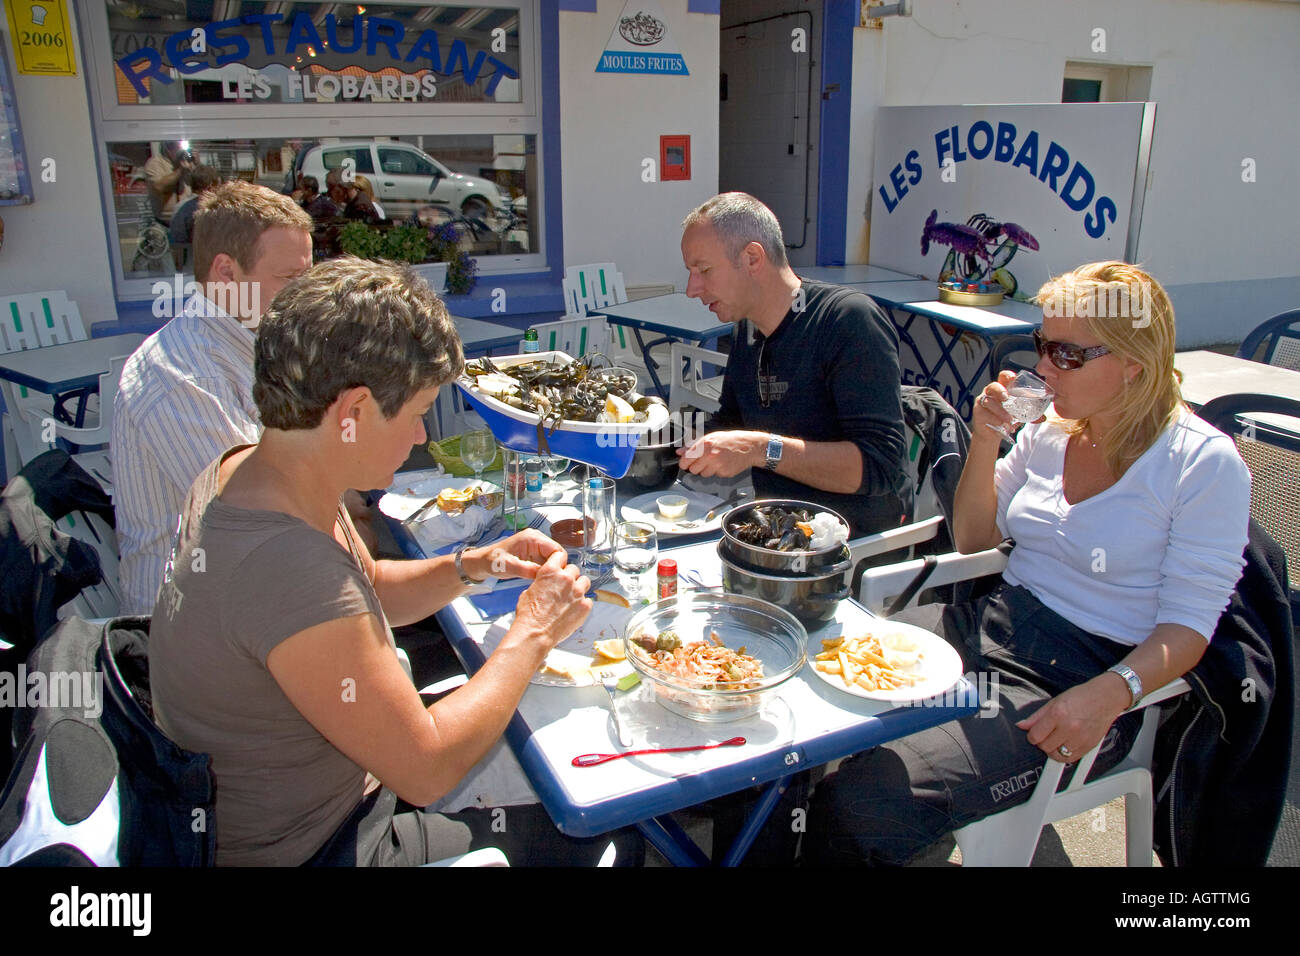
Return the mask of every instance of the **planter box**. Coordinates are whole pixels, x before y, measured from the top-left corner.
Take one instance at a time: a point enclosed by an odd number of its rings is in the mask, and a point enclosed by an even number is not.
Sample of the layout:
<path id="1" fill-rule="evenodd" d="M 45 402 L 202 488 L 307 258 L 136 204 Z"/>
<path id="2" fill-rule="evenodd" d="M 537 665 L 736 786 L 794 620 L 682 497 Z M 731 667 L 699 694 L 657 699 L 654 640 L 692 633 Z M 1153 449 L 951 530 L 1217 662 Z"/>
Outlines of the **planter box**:
<path id="1" fill-rule="evenodd" d="M 441 262 L 439 263 L 422 263 L 414 266 L 415 271 L 428 281 L 435 291 L 441 293 L 445 291 L 449 263 Z"/>

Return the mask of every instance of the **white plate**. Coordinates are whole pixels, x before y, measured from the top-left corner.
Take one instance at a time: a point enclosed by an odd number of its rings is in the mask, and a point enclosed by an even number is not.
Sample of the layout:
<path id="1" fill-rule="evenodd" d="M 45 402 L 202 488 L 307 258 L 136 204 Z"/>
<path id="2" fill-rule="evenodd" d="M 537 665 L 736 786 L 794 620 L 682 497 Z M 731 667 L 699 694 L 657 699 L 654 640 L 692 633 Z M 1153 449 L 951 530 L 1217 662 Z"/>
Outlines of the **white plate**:
<path id="1" fill-rule="evenodd" d="M 445 489 L 451 488 L 459 490 L 476 485 L 488 492 L 502 492 L 502 487 L 486 481 L 476 482 L 474 478 L 447 475 L 425 478 L 412 483 L 404 483 L 401 474 L 396 479 L 392 490 L 382 496 L 378 503 L 381 512 L 397 521 L 405 521 L 422 505 Z M 435 506 L 428 514 L 433 515 L 442 513 Z"/>
<path id="2" fill-rule="evenodd" d="M 920 648 L 921 656 L 914 666 L 898 668 L 923 678 L 912 686 L 890 690 L 868 690 L 858 685 L 847 686 L 841 675 L 823 672 L 816 668 L 815 655 L 822 652 L 820 640 L 815 637 L 808 646 L 808 666 L 815 675 L 830 686 L 852 695 L 868 699 L 897 703 L 919 701 L 942 693 L 953 687 L 963 674 L 963 665 L 960 655 L 950 644 L 937 634 L 909 624 L 879 620 L 870 625 L 871 632 L 880 635 L 888 633 L 902 633 L 912 638 Z M 861 636 L 865 631 L 856 628 L 844 631 L 844 637 Z"/>
<path id="3" fill-rule="evenodd" d="M 632 498 L 621 506 L 620 512 L 624 520 L 652 523 L 659 535 L 697 534 L 718 529 L 728 508 L 720 510 L 711 521 L 704 521 L 705 515 L 713 508 L 720 504 L 723 499 L 710 495 L 675 486 L 667 491 L 652 492 Z M 657 498 L 674 494 L 685 497 L 688 502 L 686 513 L 679 519 L 668 521 L 659 514 L 656 502 Z M 693 527 L 682 527 L 682 522 L 699 521 L 700 525 Z"/>

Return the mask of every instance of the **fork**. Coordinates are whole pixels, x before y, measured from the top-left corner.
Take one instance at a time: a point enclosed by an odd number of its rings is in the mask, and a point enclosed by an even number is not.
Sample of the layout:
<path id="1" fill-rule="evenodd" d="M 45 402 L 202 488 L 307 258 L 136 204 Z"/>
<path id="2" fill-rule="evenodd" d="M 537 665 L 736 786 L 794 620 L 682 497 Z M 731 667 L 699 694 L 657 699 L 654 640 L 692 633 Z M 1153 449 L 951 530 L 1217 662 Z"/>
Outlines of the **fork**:
<path id="1" fill-rule="evenodd" d="M 618 678 L 614 671 L 607 669 L 597 672 L 596 676 L 610 696 L 610 710 L 620 746 L 625 747 L 631 746 L 630 739 L 624 729 L 619 716 L 616 701 L 616 690 Z"/>

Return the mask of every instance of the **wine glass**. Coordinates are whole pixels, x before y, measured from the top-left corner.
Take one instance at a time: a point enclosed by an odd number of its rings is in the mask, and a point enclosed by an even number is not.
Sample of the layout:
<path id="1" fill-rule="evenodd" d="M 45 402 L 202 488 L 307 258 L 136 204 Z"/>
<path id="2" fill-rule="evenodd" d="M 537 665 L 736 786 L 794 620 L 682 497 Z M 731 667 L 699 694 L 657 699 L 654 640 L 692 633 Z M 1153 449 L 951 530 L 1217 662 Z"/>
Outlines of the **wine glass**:
<path id="1" fill-rule="evenodd" d="M 571 461 L 563 457 L 552 455 L 542 455 L 541 459 L 542 469 L 547 478 L 547 485 L 543 492 L 542 499 L 548 501 L 552 501 L 562 497 L 555 480 L 571 466 Z"/>
<path id="2" fill-rule="evenodd" d="M 1002 407 L 1014 421 L 1023 423 L 1035 421 L 1043 416 L 1054 397 L 1054 393 L 1045 381 L 1030 371 L 1021 371 L 1008 388 L 1008 397 Z M 986 423 L 987 427 L 997 432 L 1009 440 L 1014 441 L 1013 435 L 1003 426 Z"/>
<path id="3" fill-rule="evenodd" d="M 475 481 L 481 483 L 483 470 L 496 458 L 496 440 L 491 430 L 483 429 L 467 432 L 462 436 L 460 447 L 462 461 L 475 472 Z"/>
<path id="4" fill-rule="evenodd" d="M 618 524 L 615 530 L 614 545 L 614 560 L 616 567 L 631 577 L 627 587 L 627 595 L 630 601 L 638 600 L 643 576 L 656 563 L 658 547 L 655 527 L 649 523 L 626 521 Z"/>

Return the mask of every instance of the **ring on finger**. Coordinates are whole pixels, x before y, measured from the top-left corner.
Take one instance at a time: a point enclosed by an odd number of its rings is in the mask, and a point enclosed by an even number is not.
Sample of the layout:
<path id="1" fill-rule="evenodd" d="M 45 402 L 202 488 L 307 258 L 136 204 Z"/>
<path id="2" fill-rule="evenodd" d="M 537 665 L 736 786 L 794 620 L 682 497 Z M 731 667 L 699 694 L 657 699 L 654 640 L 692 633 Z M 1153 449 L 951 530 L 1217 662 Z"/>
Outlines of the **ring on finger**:
<path id="1" fill-rule="evenodd" d="M 1071 758 L 1073 755 L 1072 751 L 1065 745 L 1060 745 L 1057 749 L 1058 753 L 1063 757 L 1067 758 Z"/>

